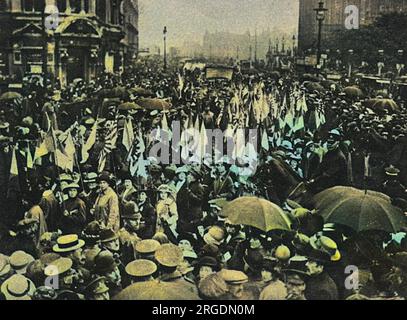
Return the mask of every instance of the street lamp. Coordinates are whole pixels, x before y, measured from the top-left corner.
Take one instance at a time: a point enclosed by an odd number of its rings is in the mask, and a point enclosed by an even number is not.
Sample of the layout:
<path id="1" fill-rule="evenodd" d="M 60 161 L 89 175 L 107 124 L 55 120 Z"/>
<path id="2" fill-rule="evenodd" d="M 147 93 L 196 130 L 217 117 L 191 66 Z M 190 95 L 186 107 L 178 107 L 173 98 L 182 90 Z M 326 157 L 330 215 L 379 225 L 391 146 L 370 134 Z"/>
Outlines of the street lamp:
<path id="1" fill-rule="evenodd" d="M 328 12 L 328 9 L 324 8 L 324 2 L 322 1 L 320 1 L 318 5 L 318 8 L 313 9 L 316 13 L 316 18 L 318 22 L 318 34 L 317 53 L 317 63 L 318 67 L 320 65 L 321 55 L 321 44 L 322 26 L 323 22 L 325 19 L 325 15 L 327 10 Z"/>
<path id="2" fill-rule="evenodd" d="M 167 47 L 166 49 L 167 43 L 166 44 L 167 36 L 167 27 L 165 26 L 163 31 L 164 45 L 164 69 L 166 72 L 167 68 Z"/>
<path id="3" fill-rule="evenodd" d="M 295 57 L 295 53 L 296 41 L 296 37 L 297 36 L 293 35 L 292 40 L 293 41 L 292 46 L 292 57 Z"/>

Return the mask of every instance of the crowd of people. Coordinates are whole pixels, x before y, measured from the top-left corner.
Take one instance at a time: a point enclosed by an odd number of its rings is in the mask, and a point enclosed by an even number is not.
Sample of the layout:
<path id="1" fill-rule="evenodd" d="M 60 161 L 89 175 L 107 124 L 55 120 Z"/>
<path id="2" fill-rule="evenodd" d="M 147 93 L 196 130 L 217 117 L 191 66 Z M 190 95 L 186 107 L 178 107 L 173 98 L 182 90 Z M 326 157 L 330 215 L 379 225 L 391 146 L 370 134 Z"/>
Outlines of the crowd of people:
<path id="1" fill-rule="evenodd" d="M 281 76 L 278 72 L 249 74 L 236 73 L 232 80 L 206 79 L 204 72 L 179 70 L 164 72 L 154 60 L 140 60 L 121 76 L 104 75 L 88 83 L 79 78 L 66 88 L 45 87 L 38 83 L 31 83 L 25 87 L 22 96 L 2 101 L 0 120 L 0 282 L 2 298 L 7 300 L 136 299 L 318 300 L 323 299 L 405 299 L 407 275 L 407 241 L 403 227 L 394 234 L 372 230 L 361 233 L 344 226 L 324 222 L 313 204 L 312 196 L 333 187 L 346 186 L 385 193 L 402 212 L 407 211 L 407 177 L 406 154 L 407 112 L 402 98 L 395 95 L 397 109 L 384 106 L 381 110 L 371 107 L 361 91 L 369 92 L 361 85 L 343 90 L 345 85 L 339 82 L 314 86 L 293 71 Z M 262 230 L 247 224 L 236 224 L 224 213 L 225 206 L 242 197 L 266 199 L 282 209 L 289 222 L 289 230 Z M 160 161 L 163 151 L 153 158 L 151 151 L 166 136 L 173 140 L 175 122 L 181 125 L 180 159 L 189 161 Z M 205 140 L 210 130 L 222 130 L 224 141 L 236 141 L 239 128 L 254 129 L 256 138 L 229 152 Z M 200 146 L 194 149 L 185 132 L 199 133 L 188 136 L 192 142 L 200 141 L 222 157 L 207 156 Z M 352 273 L 347 271 L 349 266 L 356 266 L 359 271 Z"/>

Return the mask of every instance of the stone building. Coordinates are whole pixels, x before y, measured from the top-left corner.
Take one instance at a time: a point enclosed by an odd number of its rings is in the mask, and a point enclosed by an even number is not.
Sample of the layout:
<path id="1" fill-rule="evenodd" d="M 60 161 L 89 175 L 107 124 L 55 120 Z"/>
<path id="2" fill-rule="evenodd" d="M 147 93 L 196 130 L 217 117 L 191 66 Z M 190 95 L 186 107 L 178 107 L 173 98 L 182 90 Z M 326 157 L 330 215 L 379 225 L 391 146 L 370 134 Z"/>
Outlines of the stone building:
<path id="1" fill-rule="evenodd" d="M 137 1 L 125 0 L 0 0 L 0 71 L 2 75 L 13 75 L 18 79 L 31 74 L 43 74 L 46 66 L 48 78 L 59 81 L 63 87 L 78 78 L 88 81 L 103 72 L 117 73 L 123 70 L 125 55 L 132 56 L 138 52 L 138 16 Z M 131 18 L 125 13 L 132 13 Z"/>

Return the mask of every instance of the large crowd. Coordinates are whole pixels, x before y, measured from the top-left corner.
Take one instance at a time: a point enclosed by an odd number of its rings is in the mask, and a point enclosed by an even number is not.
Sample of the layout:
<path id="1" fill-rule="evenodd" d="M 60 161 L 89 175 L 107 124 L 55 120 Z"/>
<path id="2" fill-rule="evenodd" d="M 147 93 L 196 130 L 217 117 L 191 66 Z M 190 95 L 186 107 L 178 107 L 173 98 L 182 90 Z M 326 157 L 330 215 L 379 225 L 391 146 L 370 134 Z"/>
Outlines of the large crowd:
<path id="1" fill-rule="evenodd" d="M 403 212 L 407 211 L 407 171 L 406 154 L 407 112 L 404 99 L 395 92 L 374 92 L 354 79 L 334 82 L 292 72 L 235 73 L 233 79 L 207 79 L 201 69 L 163 71 L 154 60 L 144 59 L 120 76 L 105 74 L 90 83 L 78 78 L 66 88 L 52 87 L 37 81 L 26 82 L 22 94 L 2 95 L 0 115 L 0 297 L 7 300 L 138 299 L 275 300 L 404 299 L 407 295 L 407 239 Z M 320 212 L 316 197 L 339 186 L 380 193 L 402 217 L 389 228 L 369 229 L 369 221 L 359 221 L 359 231 L 345 223 L 331 223 Z M 175 142 L 174 123 L 180 123 L 180 141 L 170 146 L 173 152 L 178 145 L 180 158 L 187 161 L 160 161 L 164 149 L 152 156 L 152 150 L 166 137 Z M 222 130 L 224 142 L 235 142 L 233 150 L 220 149 L 207 139 L 209 130 Z M 248 139 L 243 148 L 236 147 L 237 133 L 240 128 L 254 129 L 256 139 Z M 261 215 L 273 217 L 278 213 L 285 223 L 266 220 L 265 226 L 258 226 Z M 220 157 L 208 156 L 202 149 L 219 152 Z M 366 208 L 355 205 L 351 214 L 356 215 Z M 204 142 L 205 148 L 193 146 L 196 141 Z M 357 267 L 357 271 L 349 272 L 349 267 Z"/>

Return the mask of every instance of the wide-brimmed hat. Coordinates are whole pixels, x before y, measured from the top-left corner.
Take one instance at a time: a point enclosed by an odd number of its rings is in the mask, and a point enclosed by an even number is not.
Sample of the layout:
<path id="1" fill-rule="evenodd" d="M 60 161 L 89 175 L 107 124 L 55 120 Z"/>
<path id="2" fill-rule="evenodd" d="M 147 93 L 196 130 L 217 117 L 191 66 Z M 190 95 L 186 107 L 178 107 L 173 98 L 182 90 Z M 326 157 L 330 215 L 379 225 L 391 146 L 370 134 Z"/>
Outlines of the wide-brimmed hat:
<path id="1" fill-rule="evenodd" d="M 10 256 L 9 261 L 10 264 L 17 274 L 25 274 L 27 269 L 28 265 L 35 260 L 34 257 L 23 251 L 20 250 L 15 252 Z"/>
<path id="2" fill-rule="evenodd" d="M 91 172 L 87 174 L 84 179 L 84 183 L 96 183 L 97 181 L 98 176 L 97 173 L 93 172 Z"/>
<path id="3" fill-rule="evenodd" d="M 139 259 L 128 263 L 125 269 L 125 270 L 128 275 L 135 277 L 147 277 L 153 275 L 157 270 L 157 265 L 153 262 L 150 260 L 143 259 Z"/>
<path id="4" fill-rule="evenodd" d="M 101 243 L 105 243 L 117 240 L 119 237 L 113 230 L 109 228 L 110 229 L 105 229 L 101 230 L 100 235 L 100 241 Z"/>
<path id="5" fill-rule="evenodd" d="M 236 285 L 243 284 L 248 282 L 248 276 L 244 273 L 240 271 L 234 270 L 222 269 L 219 273 L 225 282 L 232 285 Z"/>
<path id="6" fill-rule="evenodd" d="M 65 273 L 69 270 L 70 270 L 73 264 L 72 260 L 68 258 L 59 258 L 47 266 L 45 267 L 44 274 L 47 276 L 54 276 L 61 275 Z"/>
<path id="7" fill-rule="evenodd" d="M 88 295 L 97 294 L 102 294 L 109 291 L 109 287 L 106 284 L 106 278 L 104 277 L 97 277 L 93 280 L 86 286 L 85 291 Z"/>
<path id="8" fill-rule="evenodd" d="M 1 286 L 1 291 L 4 296 L 6 300 L 31 300 L 31 296 L 35 293 L 36 288 L 34 284 L 31 280 L 20 274 L 17 274 L 12 276 L 4 282 Z"/>
<path id="9" fill-rule="evenodd" d="M 94 265 L 94 271 L 98 274 L 105 274 L 113 272 L 117 265 L 115 259 L 113 255 L 110 251 L 106 250 L 99 252 L 99 254 L 95 256 Z"/>
<path id="10" fill-rule="evenodd" d="M 67 185 L 63 188 L 62 192 L 63 191 L 67 191 L 71 189 L 81 190 L 80 189 L 82 188 L 78 185 L 80 184 L 75 183 L 71 183 Z"/>
<path id="11" fill-rule="evenodd" d="M 157 241 L 152 239 L 146 239 L 137 243 L 135 247 L 136 252 L 142 254 L 152 254 L 161 246 L 160 242 Z"/>
<path id="12" fill-rule="evenodd" d="M 155 259 L 162 265 L 166 267 L 176 267 L 182 262 L 183 258 L 183 254 L 181 249 L 177 246 L 169 243 L 170 244 L 164 244 L 159 247 L 155 252 Z"/>
<path id="13" fill-rule="evenodd" d="M 42 286 L 37 288 L 33 295 L 33 300 L 47 301 L 52 300 L 56 300 L 58 296 L 57 292 L 52 288 L 46 286 Z"/>
<path id="14" fill-rule="evenodd" d="M 330 238 L 325 236 L 317 237 L 314 236 L 310 238 L 310 243 L 313 249 L 321 251 L 327 253 L 330 257 L 331 261 L 335 262 L 340 260 L 341 259 L 341 255 L 339 250 L 338 249 L 336 242 L 334 241 Z"/>
<path id="15" fill-rule="evenodd" d="M 8 260 L 6 256 L 0 254 L 0 277 L 1 277 L 8 274 L 11 270 L 11 265 L 10 265 Z"/>
<path id="16" fill-rule="evenodd" d="M 64 253 L 74 251 L 81 248 L 85 245 L 85 241 L 78 238 L 78 235 L 74 234 L 70 235 L 66 235 L 62 236 L 57 239 L 57 243 L 53 247 L 53 251 L 57 253 Z"/>
<path id="17" fill-rule="evenodd" d="M 205 242 L 205 243 L 210 244 L 220 245 L 224 239 L 225 234 L 223 229 L 222 228 L 217 226 L 212 226 L 204 236 L 203 238 Z"/>
<path id="18" fill-rule="evenodd" d="M 400 172 L 400 170 L 396 168 L 392 165 L 388 166 L 390 167 L 385 168 L 385 171 L 388 176 L 398 176 Z"/>
<path id="19" fill-rule="evenodd" d="M 219 269 L 220 265 L 216 258 L 209 256 L 203 256 L 197 261 L 196 266 L 200 267 L 205 266 L 210 267 L 215 270 Z"/>

